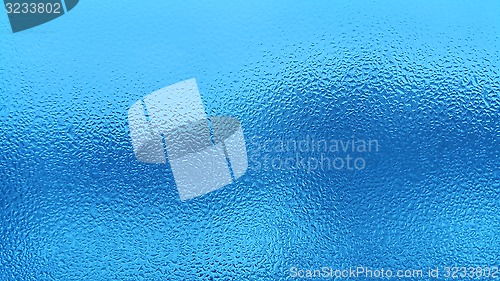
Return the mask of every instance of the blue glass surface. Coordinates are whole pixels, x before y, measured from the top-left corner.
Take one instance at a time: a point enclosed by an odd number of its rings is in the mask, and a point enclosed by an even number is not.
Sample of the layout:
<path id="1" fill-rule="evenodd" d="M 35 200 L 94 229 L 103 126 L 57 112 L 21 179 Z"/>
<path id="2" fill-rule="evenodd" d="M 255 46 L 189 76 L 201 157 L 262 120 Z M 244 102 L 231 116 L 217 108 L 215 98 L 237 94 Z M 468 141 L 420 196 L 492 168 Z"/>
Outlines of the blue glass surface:
<path id="1" fill-rule="evenodd" d="M 293 280 L 291 268 L 303 269 L 364 267 L 395 270 L 422 269 L 425 277 L 429 268 L 452 266 L 500 266 L 500 26 L 498 1 L 290 1 L 146 1 L 107 1 L 85 0 L 61 18 L 22 32 L 12 34 L 6 13 L 0 12 L 0 280 Z M 195 76 L 207 115 L 230 116 L 240 119 L 247 145 L 250 167 L 244 176 L 222 189 L 185 202 L 179 200 L 170 166 L 145 164 L 134 159 L 126 112 L 135 101 L 156 90 Z M 283 168 L 262 160 L 289 157 L 318 158 L 320 153 L 309 148 L 278 151 L 276 144 L 308 140 L 377 140 L 378 149 L 351 155 L 365 160 L 363 169 Z"/>

